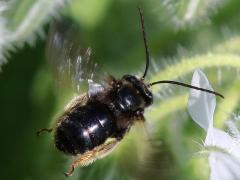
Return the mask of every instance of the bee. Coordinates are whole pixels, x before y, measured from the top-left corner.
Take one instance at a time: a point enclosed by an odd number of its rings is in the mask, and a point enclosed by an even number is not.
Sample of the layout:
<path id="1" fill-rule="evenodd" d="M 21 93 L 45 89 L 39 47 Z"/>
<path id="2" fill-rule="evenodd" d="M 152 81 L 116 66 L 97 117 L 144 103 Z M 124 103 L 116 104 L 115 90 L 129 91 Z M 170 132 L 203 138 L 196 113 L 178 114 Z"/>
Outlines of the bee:
<path id="1" fill-rule="evenodd" d="M 216 92 L 176 81 L 164 80 L 149 83 L 145 81 L 149 67 L 150 57 L 147 43 L 147 39 L 144 26 L 144 19 L 142 10 L 139 8 L 139 13 L 141 25 L 141 29 L 145 48 L 146 62 L 145 70 L 141 78 L 130 74 L 123 75 L 121 79 L 117 79 L 110 75 L 103 84 L 94 83 L 94 82 L 88 79 L 89 89 L 87 93 L 75 97 L 66 107 L 64 112 L 57 120 L 54 127 L 41 129 L 37 133 L 38 135 L 43 132 L 54 132 L 54 141 L 57 149 L 66 154 L 74 156 L 74 159 L 67 173 L 64 174 L 67 176 L 71 176 L 77 166 L 86 166 L 98 159 L 102 158 L 112 152 L 130 130 L 133 125 L 137 122 L 145 122 L 144 113 L 145 108 L 151 106 L 153 102 L 153 95 L 151 91 L 151 87 L 157 84 L 167 83 L 174 84 L 207 92 L 223 97 L 222 95 Z M 89 51 L 86 51 L 84 58 L 77 58 L 77 63 L 73 67 L 75 70 L 75 77 L 82 80 L 89 78 L 86 76 L 82 78 L 85 73 L 84 70 L 77 66 L 83 62 L 79 63 L 79 62 L 84 60 L 88 62 Z M 52 39 L 57 42 L 60 40 L 58 34 Z M 67 63 L 69 56 L 67 55 L 59 59 L 64 59 Z M 60 41 L 61 47 L 64 47 L 65 41 Z M 58 68 L 62 71 L 63 71 L 63 68 Z"/>

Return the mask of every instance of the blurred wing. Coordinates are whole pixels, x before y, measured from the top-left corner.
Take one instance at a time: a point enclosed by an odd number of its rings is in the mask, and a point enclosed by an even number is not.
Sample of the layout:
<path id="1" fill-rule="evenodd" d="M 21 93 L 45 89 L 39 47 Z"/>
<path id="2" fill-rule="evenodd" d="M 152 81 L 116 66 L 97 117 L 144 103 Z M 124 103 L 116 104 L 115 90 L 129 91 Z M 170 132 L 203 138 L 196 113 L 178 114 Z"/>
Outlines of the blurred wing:
<path id="1" fill-rule="evenodd" d="M 70 88 L 76 92 L 78 92 L 83 89 L 81 86 L 87 85 L 89 79 L 96 81 L 94 75 L 96 68 L 97 64 L 92 59 L 91 52 L 91 48 L 85 45 L 84 40 L 81 36 L 81 32 L 79 26 L 75 25 L 68 19 L 64 19 L 58 22 L 55 22 L 51 25 L 48 39 L 47 54 L 47 58 L 49 62 L 51 69 L 54 74 L 58 84 L 58 87 L 63 88 Z"/>
<path id="2" fill-rule="evenodd" d="M 105 90 L 104 89 L 104 88 L 101 84 L 95 83 L 90 79 L 88 81 L 89 88 L 88 93 L 88 97 L 91 97 L 89 98 L 93 97 L 99 93 Z"/>
<path id="3" fill-rule="evenodd" d="M 194 121 L 200 126 L 207 131 L 209 127 L 212 127 L 213 123 L 213 117 L 216 104 L 216 100 L 215 95 L 211 94 L 201 91 L 193 89 L 190 89 L 190 93 L 188 103 L 188 111 Z M 199 69 L 198 69 L 194 72 L 192 80 L 191 85 L 211 90 L 213 90 L 207 78 L 203 72 Z"/>

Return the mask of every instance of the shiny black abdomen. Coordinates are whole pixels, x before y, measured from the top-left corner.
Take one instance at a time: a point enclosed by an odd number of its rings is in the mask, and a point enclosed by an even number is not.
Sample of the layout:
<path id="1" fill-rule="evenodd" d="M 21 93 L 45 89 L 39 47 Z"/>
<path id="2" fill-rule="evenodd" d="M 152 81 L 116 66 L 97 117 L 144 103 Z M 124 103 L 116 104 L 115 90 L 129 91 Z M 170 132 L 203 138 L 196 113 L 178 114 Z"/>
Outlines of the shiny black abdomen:
<path id="1" fill-rule="evenodd" d="M 114 117 L 111 112 L 106 105 L 98 102 L 89 102 L 84 106 L 78 107 L 72 112 L 65 116 L 56 130 L 55 135 L 55 143 L 57 148 L 62 151 L 68 154 L 76 155 L 77 154 L 81 154 L 87 151 L 92 149 L 97 146 L 103 144 L 108 137 L 112 137 L 116 130 L 116 122 Z"/>

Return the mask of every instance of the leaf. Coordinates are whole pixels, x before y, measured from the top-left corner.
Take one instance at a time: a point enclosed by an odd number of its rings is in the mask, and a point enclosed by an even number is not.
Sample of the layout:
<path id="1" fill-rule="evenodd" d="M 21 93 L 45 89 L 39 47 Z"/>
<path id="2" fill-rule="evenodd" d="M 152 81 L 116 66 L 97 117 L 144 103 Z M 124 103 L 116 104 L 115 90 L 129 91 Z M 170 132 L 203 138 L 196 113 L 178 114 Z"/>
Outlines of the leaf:
<path id="1" fill-rule="evenodd" d="M 191 89 L 190 92 L 188 103 L 188 109 L 189 113 L 194 121 L 206 131 L 208 131 L 209 127 L 213 127 L 213 116 L 216 104 L 216 100 L 215 95 L 211 94 L 201 91 L 193 89 Z M 191 85 L 211 90 L 213 90 L 210 84 L 209 83 L 207 78 L 203 72 L 199 69 L 198 69 L 194 72 L 192 80 Z"/>
<path id="2" fill-rule="evenodd" d="M 180 59 L 177 63 L 172 64 L 164 69 L 158 72 L 152 76 L 151 81 L 154 82 L 159 80 L 160 79 L 176 79 L 182 77 L 183 77 L 189 73 L 200 67 L 203 68 L 214 68 L 218 67 L 239 69 L 240 67 L 240 59 L 239 55 L 228 53 L 222 53 L 218 52 L 220 53 L 209 53 L 201 55 L 197 55 L 190 57 L 184 57 Z M 156 93 L 162 91 L 164 86 L 154 86 L 153 88 L 153 92 Z M 227 46 L 230 43 L 226 43 Z M 237 42 L 234 43 L 237 44 Z"/>

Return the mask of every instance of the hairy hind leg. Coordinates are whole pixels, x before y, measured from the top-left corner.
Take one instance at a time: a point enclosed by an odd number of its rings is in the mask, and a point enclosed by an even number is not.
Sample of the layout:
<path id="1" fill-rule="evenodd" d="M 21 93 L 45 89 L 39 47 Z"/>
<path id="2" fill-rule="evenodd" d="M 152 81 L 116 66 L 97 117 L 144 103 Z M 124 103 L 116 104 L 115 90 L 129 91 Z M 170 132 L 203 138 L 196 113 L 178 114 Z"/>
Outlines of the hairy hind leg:
<path id="1" fill-rule="evenodd" d="M 89 164 L 94 161 L 95 158 L 94 151 L 89 151 L 85 153 L 84 154 L 79 156 L 74 160 L 70 166 L 69 171 L 65 173 L 64 173 L 66 177 L 72 176 L 72 175 L 74 171 L 77 166 L 83 166 Z"/>
<path id="2" fill-rule="evenodd" d="M 70 167 L 68 172 L 63 174 L 68 177 L 72 175 L 74 171 L 77 166 L 86 166 L 92 163 L 96 160 L 102 158 L 106 156 L 115 148 L 119 141 L 117 139 L 113 139 L 109 141 L 104 143 L 104 144 L 97 147 L 91 151 L 87 151 L 87 152 L 76 157 L 76 158 L 72 163 Z"/>

